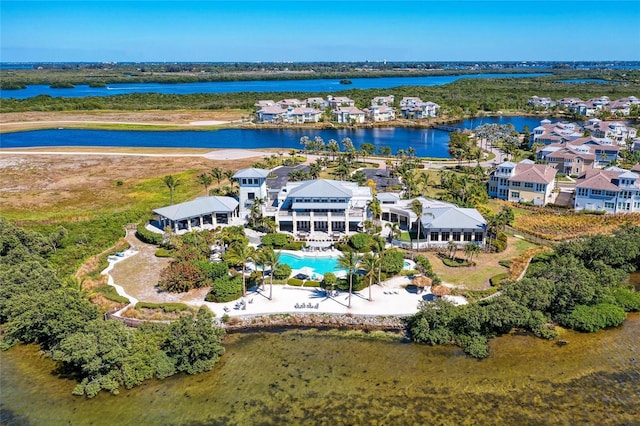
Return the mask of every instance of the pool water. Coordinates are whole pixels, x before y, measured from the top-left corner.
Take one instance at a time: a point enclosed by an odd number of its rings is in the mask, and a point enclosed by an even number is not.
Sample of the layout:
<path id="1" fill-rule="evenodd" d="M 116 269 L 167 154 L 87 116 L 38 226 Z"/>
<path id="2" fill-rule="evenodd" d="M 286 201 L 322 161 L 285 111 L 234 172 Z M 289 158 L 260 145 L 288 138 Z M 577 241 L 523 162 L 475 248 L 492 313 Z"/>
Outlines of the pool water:
<path id="1" fill-rule="evenodd" d="M 298 256 L 287 253 L 282 253 L 280 256 L 280 262 L 288 265 L 294 270 L 306 267 L 311 268 L 316 274 L 323 275 L 328 272 L 335 273 L 344 270 L 338 267 L 337 257 L 310 257 Z"/>

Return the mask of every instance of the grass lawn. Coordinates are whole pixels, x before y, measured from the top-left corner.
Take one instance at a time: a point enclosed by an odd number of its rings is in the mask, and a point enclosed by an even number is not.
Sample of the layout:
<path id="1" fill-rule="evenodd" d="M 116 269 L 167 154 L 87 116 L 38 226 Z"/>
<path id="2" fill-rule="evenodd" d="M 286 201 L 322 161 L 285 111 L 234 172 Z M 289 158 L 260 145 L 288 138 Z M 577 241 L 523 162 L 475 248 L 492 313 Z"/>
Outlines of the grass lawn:
<path id="1" fill-rule="evenodd" d="M 425 253 L 432 265 L 433 269 L 444 282 L 464 286 L 469 289 L 476 290 L 480 290 L 489 288 L 489 279 L 496 274 L 508 272 L 508 269 L 500 265 L 498 261 L 512 259 L 518 256 L 525 251 L 531 248 L 537 247 L 536 245 L 520 239 L 509 237 L 507 249 L 501 253 L 482 253 L 473 259 L 477 266 L 470 267 L 462 267 L 454 268 L 445 266 L 435 253 Z M 457 257 L 465 257 L 460 249 L 456 254 Z"/>

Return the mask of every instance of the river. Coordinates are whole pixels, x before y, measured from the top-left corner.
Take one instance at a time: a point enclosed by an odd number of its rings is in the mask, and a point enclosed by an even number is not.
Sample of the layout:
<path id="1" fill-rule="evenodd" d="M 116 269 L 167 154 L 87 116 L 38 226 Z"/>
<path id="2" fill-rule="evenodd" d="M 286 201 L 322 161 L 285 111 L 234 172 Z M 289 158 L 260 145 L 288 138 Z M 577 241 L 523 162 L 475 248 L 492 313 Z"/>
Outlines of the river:
<path id="1" fill-rule="evenodd" d="M 162 381 L 152 380 L 132 390 L 122 390 L 118 397 L 103 393 L 91 400 L 70 395 L 76 382 L 57 376 L 53 362 L 41 356 L 33 346 L 22 346 L 0 354 L 0 383 L 4 423 L 43 425 L 103 425 L 218 424 L 223 425 L 279 424 L 637 424 L 640 417 L 640 314 L 635 313 L 619 328 L 588 334 L 561 330 L 561 338 L 569 342 L 564 346 L 518 333 L 491 340 L 491 357 L 482 361 L 471 359 L 455 347 L 443 346 L 436 347 L 347 336 L 344 332 L 292 330 L 228 335 L 225 340 L 226 353 L 212 371 L 194 376 L 178 375 Z"/>
<path id="2" fill-rule="evenodd" d="M 0 134 L 0 148 L 13 148 L 75 146 L 83 147 L 90 146 L 199 148 L 232 148 L 261 149 L 268 148 L 301 149 L 300 138 L 306 135 L 312 139 L 316 136 L 322 137 L 326 144 L 331 138 L 340 141 L 347 137 L 351 138 L 356 148 L 363 142 L 373 143 L 377 147 L 389 146 L 393 153 L 413 147 L 418 157 L 450 158 L 448 151 L 449 133 L 443 130 L 385 127 L 356 129 L 326 129 L 320 130 L 299 128 L 291 129 L 223 129 L 215 131 L 135 131 L 59 129 L 30 131 Z M 485 123 L 513 124 L 516 129 L 521 131 L 525 125 L 532 129 L 539 125 L 541 118 L 512 116 L 472 118 L 453 125 L 463 128 L 473 128 Z"/>
<path id="3" fill-rule="evenodd" d="M 187 94 L 210 93 L 269 92 L 329 93 L 354 89 L 383 89 L 404 86 L 428 86 L 443 85 L 462 79 L 509 78 L 527 78 L 553 75 L 548 73 L 519 73 L 489 74 L 476 74 L 437 76 L 407 77 L 356 78 L 350 79 L 352 84 L 340 84 L 340 79 L 280 80 L 268 80 L 220 82 L 178 83 L 173 84 L 151 83 L 119 83 L 109 84 L 105 87 L 90 87 L 86 85 L 78 85 L 73 88 L 63 88 L 55 89 L 47 85 L 29 85 L 25 89 L 11 90 L 0 90 L 0 98 L 5 99 L 11 98 L 22 99 L 43 95 L 55 97 L 75 97 L 108 96 L 136 93 L 154 93 L 183 95 Z"/>

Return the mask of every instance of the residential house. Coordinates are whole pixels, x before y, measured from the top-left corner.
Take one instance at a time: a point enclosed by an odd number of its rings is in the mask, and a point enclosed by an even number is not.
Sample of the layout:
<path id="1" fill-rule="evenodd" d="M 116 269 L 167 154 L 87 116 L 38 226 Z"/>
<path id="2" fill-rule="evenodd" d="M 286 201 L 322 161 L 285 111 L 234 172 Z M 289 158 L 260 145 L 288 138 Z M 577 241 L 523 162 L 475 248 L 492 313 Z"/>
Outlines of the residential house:
<path id="1" fill-rule="evenodd" d="M 306 106 L 306 102 L 304 102 L 298 99 L 284 99 L 282 100 L 277 102 L 277 105 L 280 105 L 282 109 L 295 108 Z"/>
<path id="2" fill-rule="evenodd" d="M 553 200 L 555 185 L 555 178 L 557 170 L 550 166 L 542 164 L 535 164 L 529 160 L 524 160 L 518 163 L 508 162 L 503 163 L 490 173 L 488 191 L 490 196 L 505 200 L 516 202 L 532 202 L 537 205 L 543 206 Z"/>
<path id="3" fill-rule="evenodd" d="M 287 109 L 285 121 L 289 123 L 299 124 L 308 123 L 315 123 L 319 122 L 322 112 L 314 108 L 304 107 L 293 108 L 292 106 Z"/>
<path id="4" fill-rule="evenodd" d="M 305 101 L 307 107 L 312 108 L 317 108 L 315 109 L 323 110 L 329 107 L 329 103 L 326 99 L 319 97 L 314 97 L 310 98 L 307 98 Z"/>
<path id="5" fill-rule="evenodd" d="M 333 119 L 339 123 L 365 123 L 365 112 L 355 107 L 351 106 L 352 107 L 337 107 L 332 113 Z"/>
<path id="6" fill-rule="evenodd" d="M 383 122 L 390 121 L 395 119 L 395 111 L 392 107 L 385 105 L 373 105 L 364 111 L 368 119 L 375 122 Z"/>
<path id="7" fill-rule="evenodd" d="M 272 100 L 259 100 L 253 105 L 259 108 L 275 106 L 275 102 Z"/>
<path id="8" fill-rule="evenodd" d="M 257 112 L 258 122 L 269 123 L 280 122 L 284 121 L 287 110 L 282 108 L 278 105 L 271 106 L 265 106 L 258 110 Z"/>
<path id="9" fill-rule="evenodd" d="M 529 99 L 528 104 L 536 108 L 542 108 L 547 109 L 552 107 L 556 105 L 554 101 L 549 98 L 545 97 L 544 97 L 533 96 Z"/>
<path id="10" fill-rule="evenodd" d="M 576 211 L 583 210 L 604 211 L 608 213 L 617 213 L 640 212 L 640 191 L 639 174 L 613 166 L 603 170 L 588 170 L 579 177 L 576 182 L 576 191 L 574 201 L 574 207 Z"/>
<path id="11" fill-rule="evenodd" d="M 402 117 L 410 119 L 419 119 L 431 117 L 436 117 L 440 108 L 439 104 L 429 101 L 424 103 L 419 97 L 405 97 L 400 101 L 401 113 Z"/>
<path id="12" fill-rule="evenodd" d="M 577 175 L 589 169 L 606 167 L 612 162 L 617 161 L 620 148 L 614 144 L 612 140 L 607 138 L 597 138 L 590 136 L 564 142 L 551 144 L 537 148 L 536 159 L 545 161 L 562 173 L 568 174 Z"/>
<path id="13" fill-rule="evenodd" d="M 559 122 L 553 123 L 547 119 L 541 121 L 540 126 L 535 127 L 532 132 L 530 138 L 530 147 L 534 144 L 540 144 L 547 145 L 555 143 L 561 143 L 577 139 L 583 137 L 583 131 L 581 127 L 574 123 Z"/>
<path id="14" fill-rule="evenodd" d="M 394 95 L 390 95 L 386 96 L 378 96 L 372 99 L 371 104 L 373 106 L 378 105 L 382 106 L 382 105 L 391 107 L 394 103 L 395 99 Z"/>
<path id="15" fill-rule="evenodd" d="M 327 101 L 331 109 L 334 110 L 340 107 L 355 107 L 355 101 L 347 97 L 335 97 L 331 95 L 327 95 Z"/>
<path id="16" fill-rule="evenodd" d="M 637 129 L 633 127 L 628 126 L 621 122 L 613 121 L 604 121 L 594 118 L 589 120 L 585 126 L 585 129 L 589 131 L 594 136 L 598 138 L 608 138 L 614 141 L 619 145 L 626 145 L 628 139 L 634 139 L 637 135 Z"/>

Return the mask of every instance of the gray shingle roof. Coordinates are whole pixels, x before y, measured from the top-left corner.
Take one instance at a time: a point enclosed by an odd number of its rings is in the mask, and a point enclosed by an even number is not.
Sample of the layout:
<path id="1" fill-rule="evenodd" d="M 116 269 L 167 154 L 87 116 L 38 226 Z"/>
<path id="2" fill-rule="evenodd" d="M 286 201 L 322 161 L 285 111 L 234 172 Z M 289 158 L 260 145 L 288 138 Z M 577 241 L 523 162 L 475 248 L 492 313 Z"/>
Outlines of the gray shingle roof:
<path id="1" fill-rule="evenodd" d="M 422 224 L 427 229 L 468 229 L 483 230 L 486 226 L 486 221 L 476 209 L 466 208 L 448 207 L 450 208 L 441 208 L 429 209 L 433 216 L 426 214 L 422 216 Z"/>
<path id="2" fill-rule="evenodd" d="M 238 206 L 238 201 L 231 197 L 219 196 L 211 196 L 209 197 L 201 197 L 194 200 L 165 207 L 153 210 L 153 212 L 159 215 L 172 220 L 183 220 L 192 217 L 197 217 L 203 215 L 214 213 L 229 213 L 235 210 Z"/>
<path id="3" fill-rule="evenodd" d="M 289 196 L 292 197 L 313 197 L 317 198 L 336 197 L 353 197 L 353 192 L 338 181 L 319 179 L 317 180 L 312 180 L 304 182 L 290 191 Z"/>
<path id="4" fill-rule="evenodd" d="M 239 170 L 235 173 L 233 177 L 234 179 L 241 178 L 265 178 L 269 175 L 270 171 L 269 170 L 253 168 L 248 168 Z"/>

